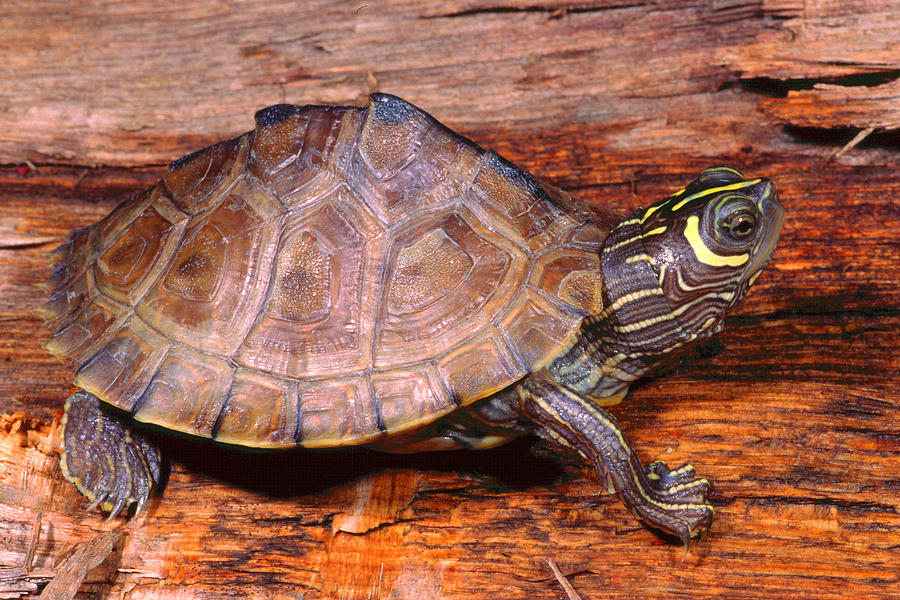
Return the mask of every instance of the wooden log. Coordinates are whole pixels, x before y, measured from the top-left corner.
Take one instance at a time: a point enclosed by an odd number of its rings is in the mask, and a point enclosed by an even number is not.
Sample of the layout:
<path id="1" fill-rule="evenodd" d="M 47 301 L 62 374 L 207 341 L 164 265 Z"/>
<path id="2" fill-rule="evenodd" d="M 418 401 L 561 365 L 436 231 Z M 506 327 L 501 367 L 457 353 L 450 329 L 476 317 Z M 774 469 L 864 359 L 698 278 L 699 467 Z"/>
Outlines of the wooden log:
<path id="1" fill-rule="evenodd" d="M 64 561 L 86 547 L 103 561 L 85 574 L 76 598 L 456 599 L 565 597 L 545 559 L 552 558 L 584 600 L 607 598 L 897 598 L 900 587 L 898 385 L 900 178 L 895 137 L 833 157 L 844 142 L 831 129 L 870 124 L 891 128 L 899 61 L 900 9 L 890 0 L 824 3 L 785 1 L 693 3 L 549 2 L 507 1 L 223 4 L 199 0 L 176 11 L 142 0 L 130 3 L 5 3 L 0 20 L 0 75 L 4 82 L 0 132 L 0 421 L 0 598 L 35 599 L 48 582 L 73 573 Z M 720 336 L 656 379 L 641 383 L 615 412 L 644 460 L 690 461 L 715 483 L 716 518 L 710 535 L 687 554 L 635 522 L 579 459 L 527 438 L 495 450 L 395 457 L 362 450 L 261 454 L 175 438 L 160 439 L 174 466 L 164 491 L 140 517 L 106 523 L 60 475 L 54 426 L 73 374 L 40 348 L 47 335 L 34 311 L 43 294 L 34 286 L 49 274 L 41 254 L 160 177 L 168 160 L 250 128 L 253 110 L 275 103 L 360 103 L 372 90 L 401 94 L 459 131 L 585 200 L 624 212 L 671 192 L 711 163 L 727 163 L 774 180 L 788 212 L 777 256 Z M 784 124 L 800 125 L 822 135 L 797 137 Z M 845 89 L 814 87 L 838 81 Z"/>
<path id="2" fill-rule="evenodd" d="M 771 98 L 762 103 L 763 110 L 781 122 L 798 127 L 825 128 L 848 127 L 894 130 L 900 128 L 900 82 L 895 80 L 882 85 L 867 87 L 851 87 L 840 85 L 819 84 L 810 90 L 789 91 L 787 98 Z"/>

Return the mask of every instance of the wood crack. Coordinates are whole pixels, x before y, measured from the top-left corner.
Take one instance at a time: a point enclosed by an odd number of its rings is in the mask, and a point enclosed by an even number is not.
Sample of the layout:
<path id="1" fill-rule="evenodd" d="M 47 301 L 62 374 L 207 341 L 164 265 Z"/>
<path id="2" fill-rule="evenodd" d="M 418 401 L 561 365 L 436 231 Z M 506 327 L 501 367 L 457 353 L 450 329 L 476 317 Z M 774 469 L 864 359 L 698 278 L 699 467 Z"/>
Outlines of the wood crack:
<path id="1" fill-rule="evenodd" d="M 487 15 L 523 14 L 534 13 L 544 13 L 551 19 L 560 18 L 564 16 L 580 14 L 603 13 L 645 6 L 640 2 L 633 2 L 600 6 L 587 6 L 583 4 L 578 4 L 558 6 L 544 5 L 513 6 L 503 5 L 477 7 L 420 16 L 422 20 L 479 17 Z"/>

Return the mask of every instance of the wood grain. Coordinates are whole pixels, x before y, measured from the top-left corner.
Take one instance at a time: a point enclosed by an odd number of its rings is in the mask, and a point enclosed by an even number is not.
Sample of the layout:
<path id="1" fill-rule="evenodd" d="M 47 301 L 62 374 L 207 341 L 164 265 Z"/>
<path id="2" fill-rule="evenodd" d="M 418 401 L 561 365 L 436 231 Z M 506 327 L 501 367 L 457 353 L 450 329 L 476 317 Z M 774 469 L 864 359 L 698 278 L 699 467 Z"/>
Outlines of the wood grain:
<path id="1" fill-rule="evenodd" d="M 761 104 L 765 112 L 781 122 L 798 127 L 851 127 L 895 130 L 900 128 L 900 81 L 895 80 L 882 85 L 867 87 L 850 87 L 842 85 L 817 84 L 812 90 L 789 91 L 787 99 L 778 98 L 769 99 Z"/>
<path id="2" fill-rule="evenodd" d="M 142 0 L 128 3 L 13 2 L 0 8 L 0 409 L 0 582 L 0 598 L 36 598 L 48 581 L 71 572 L 64 561 L 91 540 L 115 540 L 108 558 L 87 573 L 76 598 L 281 599 L 556 599 L 565 595 L 545 561 L 551 557 L 584 600 L 607 598 L 900 598 L 900 384 L 897 333 L 900 328 L 900 173 L 896 129 L 896 83 L 900 74 L 900 8 L 891 0 L 816 3 L 787 0 L 692 2 L 483 2 L 195 2 L 176 9 Z M 395 457 L 362 450 L 260 454 L 166 437 L 161 444 L 174 465 L 165 491 L 141 517 L 105 523 L 60 475 L 54 426 L 73 374 L 40 348 L 47 335 L 33 310 L 42 300 L 36 285 L 49 274 L 42 256 L 72 230 L 101 218 L 122 198 L 154 182 L 173 158 L 251 128 L 254 110 L 273 103 L 359 103 L 373 90 L 399 94 L 479 142 L 587 201 L 626 212 L 673 191 L 709 164 L 726 163 L 775 180 L 788 217 L 776 258 L 717 338 L 656 379 L 641 383 L 615 412 L 644 460 L 690 461 L 715 483 L 716 518 L 711 534 L 687 553 L 636 523 L 579 459 L 525 439 L 495 450 Z M 833 154 L 860 130 L 874 125 L 889 132 L 835 158 Z"/>

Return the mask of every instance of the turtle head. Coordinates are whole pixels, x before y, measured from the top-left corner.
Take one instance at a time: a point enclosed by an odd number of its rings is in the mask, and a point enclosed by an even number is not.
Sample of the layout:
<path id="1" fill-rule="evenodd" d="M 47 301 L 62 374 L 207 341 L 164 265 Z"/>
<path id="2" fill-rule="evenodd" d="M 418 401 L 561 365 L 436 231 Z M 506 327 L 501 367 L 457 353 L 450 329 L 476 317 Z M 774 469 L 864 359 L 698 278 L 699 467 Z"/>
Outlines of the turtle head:
<path id="1" fill-rule="evenodd" d="M 767 179 L 747 179 L 736 170 L 726 167 L 706 169 L 691 183 L 668 198 L 636 212 L 609 235 L 601 258 L 607 290 L 606 306 L 618 302 L 622 307 L 611 315 L 623 346 L 644 356 L 665 353 L 720 330 L 723 317 L 742 297 L 771 259 L 780 234 L 784 213 L 773 184 Z M 637 296 L 639 301 L 622 301 Z"/>
<path id="2" fill-rule="evenodd" d="M 657 272 L 659 284 L 680 326 L 689 334 L 701 335 L 719 328 L 724 314 L 740 300 L 771 259 L 780 235 L 784 214 L 773 184 L 766 179 L 746 179 L 736 170 L 724 166 L 705 170 L 683 190 L 643 211 L 640 221 L 644 249 Z"/>

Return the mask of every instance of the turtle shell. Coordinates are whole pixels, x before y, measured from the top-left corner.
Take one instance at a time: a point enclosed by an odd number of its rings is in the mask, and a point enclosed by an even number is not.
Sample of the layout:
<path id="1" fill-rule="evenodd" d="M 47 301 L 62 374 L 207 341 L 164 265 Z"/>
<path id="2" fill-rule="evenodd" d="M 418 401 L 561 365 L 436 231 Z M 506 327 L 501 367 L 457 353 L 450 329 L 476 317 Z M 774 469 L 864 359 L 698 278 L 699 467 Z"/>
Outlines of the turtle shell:
<path id="1" fill-rule="evenodd" d="M 46 348 L 78 369 L 74 384 L 145 422 L 230 443 L 256 447 L 327 446 L 362 443 L 422 425 L 511 384 L 544 365 L 570 343 L 585 316 L 601 310 L 598 250 L 608 229 L 563 194 L 448 129 L 416 107 L 394 96 L 377 94 L 367 108 L 277 105 L 258 112 L 254 131 L 177 160 L 160 182 L 123 203 L 101 222 L 76 232 L 55 253 L 44 317 L 53 334 Z"/>

